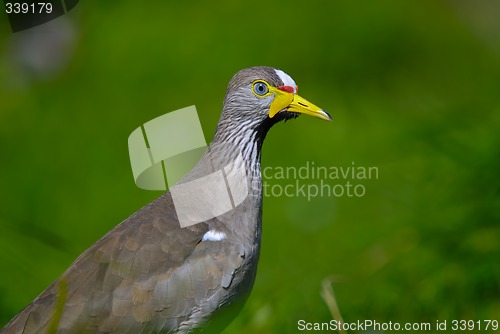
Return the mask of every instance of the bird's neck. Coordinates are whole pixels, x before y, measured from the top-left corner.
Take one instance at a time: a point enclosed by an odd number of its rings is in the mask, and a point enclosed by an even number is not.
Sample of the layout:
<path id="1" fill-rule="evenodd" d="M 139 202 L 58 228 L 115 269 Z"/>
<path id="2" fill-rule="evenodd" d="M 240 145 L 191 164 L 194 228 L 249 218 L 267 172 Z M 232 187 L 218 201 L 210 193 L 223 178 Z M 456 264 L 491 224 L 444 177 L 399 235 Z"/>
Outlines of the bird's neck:
<path id="1" fill-rule="evenodd" d="M 214 171 L 223 170 L 224 174 L 232 174 L 237 177 L 238 182 L 247 181 L 249 185 L 248 192 L 249 197 L 260 201 L 262 193 L 261 156 L 262 140 L 260 140 L 257 133 L 251 131 L 238 135 L 223 137 L 215 136 L 200 164 L 209 165 L 209 170 Z"/>
<path id="2" fill-rule="evenodd" d="M 230 131 L 226 128 L 224 132 L 217 131 L 212 142 L 207 149 L 204 155 L 194 169 L 186 177 L 182 182 L 201 180 L 207 176 L 206 180 L 217 180 L 208 187 L 219 190 L 213 196 L 227 193 L 230 198 L 232 209 L 217 217 L 234 234 L 234 239 L 252 248 L 258 253 L 258 245 L 260 241 L 262 214 L 262 179 L 260 159 L 263 137 L 261 132 L 252 130 L 242 131 Z"/>

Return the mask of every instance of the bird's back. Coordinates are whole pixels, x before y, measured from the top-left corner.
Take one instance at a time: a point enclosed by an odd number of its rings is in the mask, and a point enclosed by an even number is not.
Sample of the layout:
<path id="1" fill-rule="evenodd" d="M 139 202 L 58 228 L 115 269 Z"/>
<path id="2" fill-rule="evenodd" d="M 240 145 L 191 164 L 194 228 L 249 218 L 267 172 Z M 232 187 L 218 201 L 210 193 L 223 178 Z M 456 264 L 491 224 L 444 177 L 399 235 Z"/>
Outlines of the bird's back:
<path id="1" fill-rule="evenodd" d="M 64 274 L 19 314 L 3 329 L 1 333 L 48 333 L 50 328 L 58 328 L 57 333 L 167 333 L 188 330 L 204 323 L 208 317 L 234 300 L 238 292 L 222 287 L 222 282 L 229 274 L 233 286 L 243 282 L 243 272 L 236 273 L 243 265 L 245 254 L 237 243 L 201 241 L 210 226 L 222 225 L 217 219 L 183 228 L 178 224 L 170 193 L 166 193 L 127 219 L 82 254 Z M 249 283 L 242 285 L 241 289 L 249 291 L 253 282 L 254 271 Z"/>

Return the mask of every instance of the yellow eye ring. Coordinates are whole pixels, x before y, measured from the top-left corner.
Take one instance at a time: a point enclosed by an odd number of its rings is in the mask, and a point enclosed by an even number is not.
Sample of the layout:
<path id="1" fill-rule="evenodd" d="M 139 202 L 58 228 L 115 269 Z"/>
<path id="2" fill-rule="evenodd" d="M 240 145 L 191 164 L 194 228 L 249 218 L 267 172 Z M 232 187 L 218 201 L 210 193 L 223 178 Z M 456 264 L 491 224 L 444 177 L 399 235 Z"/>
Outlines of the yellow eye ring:
<path id="1" fill-rule="evenodd" d="M 255 95 L 259 97 L 264 97 L 268 95 L 269 95 L 269 91 L 270 91 L 268 83 L 264 81 L 260 80 L 257 80 L 252 83 L 252 91 L 254 94 Z"/>

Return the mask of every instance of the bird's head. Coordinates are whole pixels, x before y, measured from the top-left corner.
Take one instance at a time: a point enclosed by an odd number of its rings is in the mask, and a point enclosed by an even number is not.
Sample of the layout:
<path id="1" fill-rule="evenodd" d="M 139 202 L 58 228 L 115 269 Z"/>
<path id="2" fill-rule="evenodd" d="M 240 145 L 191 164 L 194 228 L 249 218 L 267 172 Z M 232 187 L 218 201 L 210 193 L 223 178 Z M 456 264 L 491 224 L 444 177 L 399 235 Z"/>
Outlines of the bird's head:
<path id="1" fill-rule="evenodd" d="M 229 83 L 224 103 L 224 110 L 221 118 L 221 122 L 226 123 L 225 121 L 242 125 L 248 128 L 255 129 L 259 128 L 264 124 L 269 127 L 280 121 L 298 117 L 301 114 L 307 114 L 324 120 L 331 121 L 331 116 L 325 111 L 298 95 L 298 87 L 294 80 L 287 74 L 281 70 L 270 67 L 261 66 L 244 69 L 235 74 Z"/>

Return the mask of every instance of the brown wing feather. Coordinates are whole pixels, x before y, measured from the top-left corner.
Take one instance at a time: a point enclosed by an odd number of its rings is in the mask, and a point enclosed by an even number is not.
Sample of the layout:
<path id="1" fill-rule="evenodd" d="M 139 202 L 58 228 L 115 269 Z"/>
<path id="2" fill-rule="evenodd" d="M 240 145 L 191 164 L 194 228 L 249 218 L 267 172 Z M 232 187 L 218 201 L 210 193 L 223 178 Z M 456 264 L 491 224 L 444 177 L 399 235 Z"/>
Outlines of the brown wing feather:
<path id="1" fill-rule="evenodd" d="M 181 266 L 194 251 L 208 227 L 206 222 L 180 229 L 170 195 L 167 193 L 128 218 L 83 253 L 62 276 L 68 283 L 67 295 L 62 316 L 58 326 L 60 333 L 99 333 L 124 332 L 136 333 L 148 331 L 148 327 L 157 330 L 163 327 L 175 329 L 181 321 L 188 319 L 197 302 L 196 296 L 206 296 L 206 291 L 215 289 L 220 283 L 221 269 L 212 261 L 202 261 L 193 266 Z M 50 286 L 3 329 L 1 333 L 46 333 L 56 304 L 60 279 Z"/>

